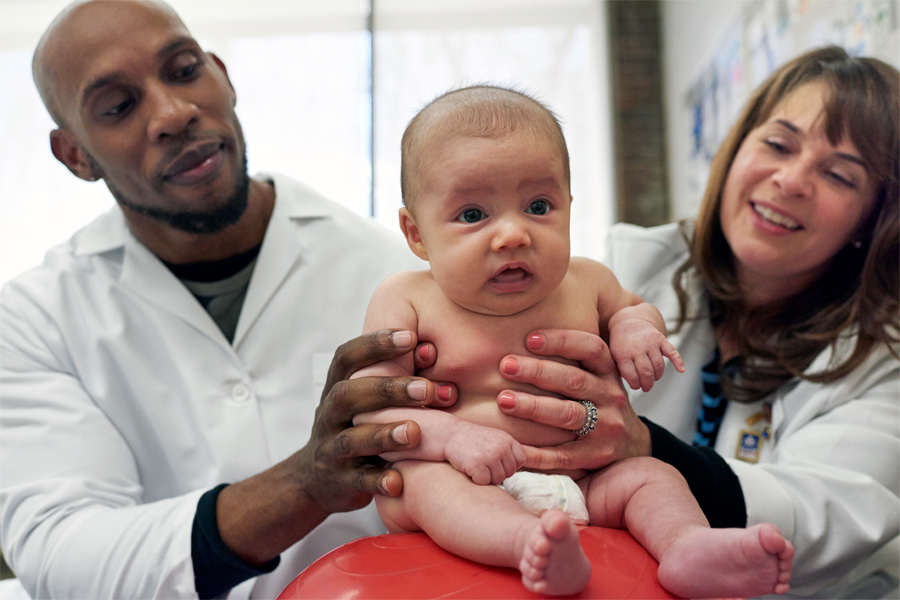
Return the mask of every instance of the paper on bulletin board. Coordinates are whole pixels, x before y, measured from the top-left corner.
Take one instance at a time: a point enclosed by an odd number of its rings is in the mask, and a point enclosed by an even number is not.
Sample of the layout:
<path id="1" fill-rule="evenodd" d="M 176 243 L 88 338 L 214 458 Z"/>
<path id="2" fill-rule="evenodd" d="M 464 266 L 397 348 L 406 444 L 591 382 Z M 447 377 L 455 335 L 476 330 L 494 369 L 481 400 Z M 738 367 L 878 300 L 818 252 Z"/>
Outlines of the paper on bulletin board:
<path id="1" fill-rule="evenodd" d="M 900 68 L 900 3 L 896 0 L 749 0 L 743 4 L 740 20 L 733 25 L 707 67 L 690 86 L 685 97 L 686 120 L 691 123 L 688 177 L 688 191 L 699 201 L 707 182 L 711 160 L 739 113 L 750 93 L 771 74 L 778 65 L 807 50 L 829 44 L 841 45 L 852 55 L 873 56 Z"/>

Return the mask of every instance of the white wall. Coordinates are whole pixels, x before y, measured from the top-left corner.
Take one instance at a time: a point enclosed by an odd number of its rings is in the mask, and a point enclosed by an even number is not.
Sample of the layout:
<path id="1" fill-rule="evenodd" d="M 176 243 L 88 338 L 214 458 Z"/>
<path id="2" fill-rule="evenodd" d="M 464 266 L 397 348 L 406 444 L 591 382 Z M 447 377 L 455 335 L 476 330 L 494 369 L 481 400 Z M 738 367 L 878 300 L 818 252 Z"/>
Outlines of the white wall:
<path id="1" fill-rule="evenodd" d="M 700 197 L 695 186 L 691 187 L 687 175 L 690 169 L 688 149 L 690 144 L 692 122 L 685 110 L 686 95 L 690 85 L 708 64 L 714 52 L 721 44 L 728 31 L 739 22 L 743 0 L 667 0 L 662 3 L 663 84 L 665 103 L 671 217 L 675 220 L 695 216 Z"/>

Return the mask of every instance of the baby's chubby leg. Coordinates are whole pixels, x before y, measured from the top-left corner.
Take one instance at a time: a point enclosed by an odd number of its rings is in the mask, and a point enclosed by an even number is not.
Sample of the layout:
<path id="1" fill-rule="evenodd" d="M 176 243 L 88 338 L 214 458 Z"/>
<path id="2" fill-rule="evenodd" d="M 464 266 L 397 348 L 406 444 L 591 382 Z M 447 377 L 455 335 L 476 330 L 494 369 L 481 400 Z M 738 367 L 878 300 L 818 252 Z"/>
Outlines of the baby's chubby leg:
<path id="1" fill-rule="evenodd" d="M 479 563 L 520 569 L 524 584 L 529 590 L 549 594 L 564 595 L 578 592 L 586 586 L 590 576 L 590 565 L 580 546 L 577 529 L 564 514 L 558 511 L 549 511 L 540 518 L 529 513 L 502 489 L 493 485 L 478 485 L 446 463 L 415 461 L 401 461 L 393 465 L 403 476 L 403 493 L 397 498 L 375 497 L 379 512 L 390 532 L 423 531 L 445 550 Z"/>
<path id="2" fill-rule="evenodd" d="M 782 537 L 774 525 L 764 524 L 749 528 L 711 529 L 682 475 L 673 467 L 651 458 L 636 458 L 622 461 L 579 481 L 586 497 L 592 525 L 627 529 L 659 562 L 658 579 L 667 590 L 682 597 L 748 597 L 774 593 L 781 594 L 788 590 L 794 550 L 790 543 Z"/>

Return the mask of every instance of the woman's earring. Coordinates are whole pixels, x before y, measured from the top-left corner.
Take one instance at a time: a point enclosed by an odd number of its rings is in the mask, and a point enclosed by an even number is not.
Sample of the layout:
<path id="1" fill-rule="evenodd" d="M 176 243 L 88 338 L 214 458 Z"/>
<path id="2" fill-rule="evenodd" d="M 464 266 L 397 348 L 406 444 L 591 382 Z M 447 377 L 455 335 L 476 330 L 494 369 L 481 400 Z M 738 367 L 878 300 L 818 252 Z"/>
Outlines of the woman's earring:
<path id="1" fill-rule="evenodd" d="M 856 250 L 861 249 L 861 248 L 863 244 L 861 240 L 854 240 L 852 243 L 853 248 L 858 249 Z"/>

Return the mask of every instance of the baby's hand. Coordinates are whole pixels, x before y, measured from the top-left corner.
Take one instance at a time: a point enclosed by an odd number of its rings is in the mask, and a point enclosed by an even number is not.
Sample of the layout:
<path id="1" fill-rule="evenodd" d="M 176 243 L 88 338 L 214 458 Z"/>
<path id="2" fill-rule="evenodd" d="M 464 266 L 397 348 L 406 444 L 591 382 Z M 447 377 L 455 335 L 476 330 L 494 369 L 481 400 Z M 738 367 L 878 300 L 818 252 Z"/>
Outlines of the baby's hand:
<path id="1" fill-rule="evenodd" d="M 618 322 L 610 333 L 610 351 L 617 364 L 620 374 L 632 389 L 641 389 L 646 392 L 652 388 L 655 381 L 663 375 L 665 368 L 665 358 L 669 359 L 678 372 L 685 372 L 684 363 L 679 353 L 663 334 L 647 321 L 640 319 L 626 319 Z"/>
<path id="2" fill-rule="evenodd" d="M 523 448 L 512 436 L 502 430 L 486 427 L 459 420 L 459 429 L 453 433 L 445 446 L 445 458 L 454 468 L 470 477 L 478 485 L 499 484 L 514 473 L 519 468 L 524 465 L 526 456 Z"/>

